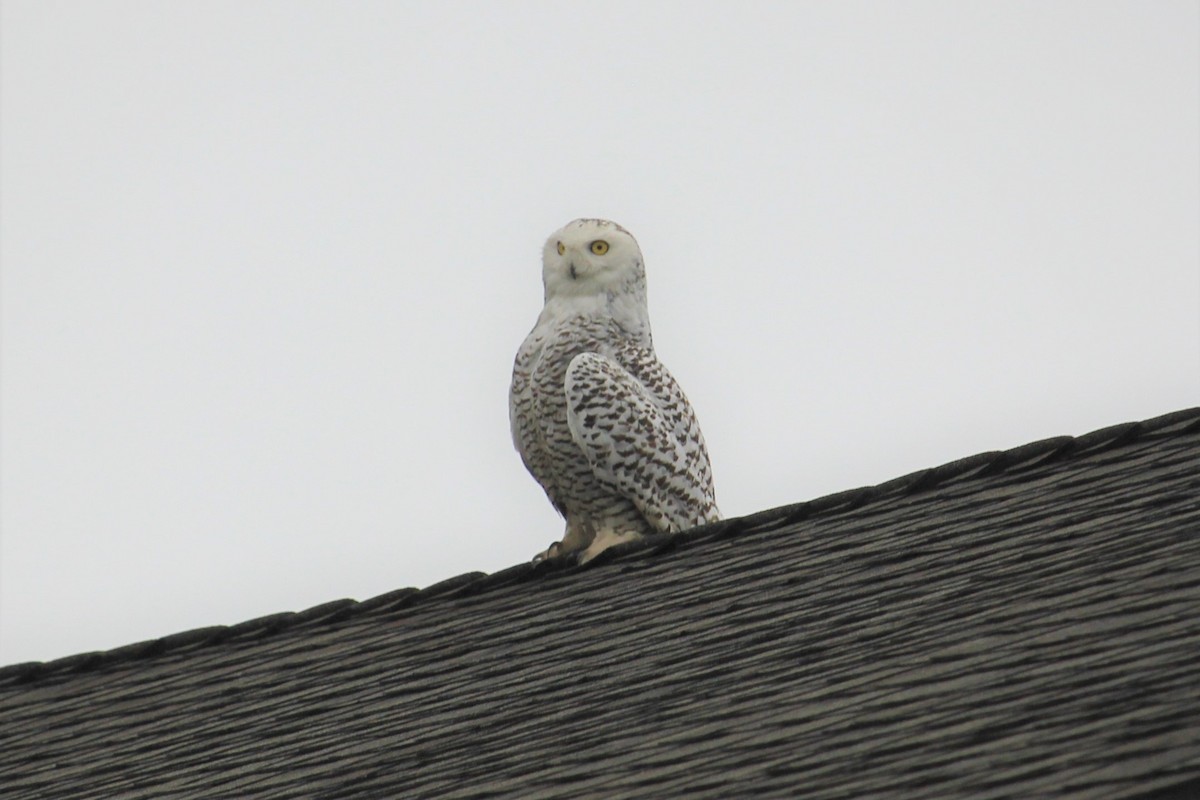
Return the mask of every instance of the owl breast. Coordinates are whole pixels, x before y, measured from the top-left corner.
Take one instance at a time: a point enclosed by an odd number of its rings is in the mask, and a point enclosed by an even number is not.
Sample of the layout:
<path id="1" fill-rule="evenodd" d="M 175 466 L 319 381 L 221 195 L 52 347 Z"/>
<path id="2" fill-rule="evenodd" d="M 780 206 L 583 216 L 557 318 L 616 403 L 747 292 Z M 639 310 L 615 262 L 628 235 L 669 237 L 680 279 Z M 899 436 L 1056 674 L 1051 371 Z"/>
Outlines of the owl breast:
<path id="1" fill-rule="evenodd" d="M 621 333 L 613 330 L 611 320 L 572 317 L 556 324 L 540 325 L 531 332 L 520 349 L 515 362 L 510 397 L 510 417 L 514 442 L 528 470 L 542 487 L 553 505 L 567 520 L 569 537 L 572 526 L 591 529 L 605 527 L 643 533 L 653 529 L 629 499 L 597 477 L 584 453 L 573 438 L 568 422 L 567 371 L 573 359 L 584 352 L 619 357 Z M 595 530 L 585 530 L 578 534 L 586 539 Z"/>

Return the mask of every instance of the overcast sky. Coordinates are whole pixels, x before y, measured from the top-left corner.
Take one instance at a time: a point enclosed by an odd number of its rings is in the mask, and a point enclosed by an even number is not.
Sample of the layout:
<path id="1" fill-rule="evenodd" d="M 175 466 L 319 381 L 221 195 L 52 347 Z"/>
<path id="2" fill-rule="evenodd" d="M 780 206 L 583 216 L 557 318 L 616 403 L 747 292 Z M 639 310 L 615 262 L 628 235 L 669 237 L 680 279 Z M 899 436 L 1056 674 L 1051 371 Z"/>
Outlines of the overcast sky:
<path id="1" fill-rule="evenodd" d="M 512 448 L 506 404 L 513 355 L 541 309 L 540 249 L 550 232 L 580 215 L 613 218 L 636 234 L 646 257 L 656 348 L 692 399 L 709 445 L 721 509 L 731 517 L 882 481 L 961 457 L 1174 411 L 1200 402 L 1200 4 L 1193 2 L 468 2 L 5 2 L 0 10 L 0 357 L 0 664 L 54 658 L 349 597 L 360 598 L 523 562 L 561 536 L 562 524 Z"/>

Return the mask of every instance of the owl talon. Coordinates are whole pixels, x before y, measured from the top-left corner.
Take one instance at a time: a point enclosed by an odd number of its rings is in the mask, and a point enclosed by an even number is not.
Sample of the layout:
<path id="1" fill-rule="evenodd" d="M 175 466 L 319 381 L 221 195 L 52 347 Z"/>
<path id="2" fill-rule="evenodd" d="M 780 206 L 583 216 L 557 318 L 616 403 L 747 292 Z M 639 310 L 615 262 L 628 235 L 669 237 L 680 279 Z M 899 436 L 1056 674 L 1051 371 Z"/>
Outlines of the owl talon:
<path id="1" fill-rule="evenodd" d="M 554 542 L 547 550 L 534 556 L 532 560 L 533 563 L 538 563 L 555 557 L 561 554 L 561 542 Z"/>

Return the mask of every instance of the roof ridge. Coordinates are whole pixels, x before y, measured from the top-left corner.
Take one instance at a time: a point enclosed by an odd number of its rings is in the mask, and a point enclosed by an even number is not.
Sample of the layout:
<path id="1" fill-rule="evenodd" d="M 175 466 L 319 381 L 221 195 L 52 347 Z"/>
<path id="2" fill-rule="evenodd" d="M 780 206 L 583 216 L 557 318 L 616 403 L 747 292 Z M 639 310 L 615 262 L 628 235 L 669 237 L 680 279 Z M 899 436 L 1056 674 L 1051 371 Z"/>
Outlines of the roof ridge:
<path id="1" fill-rule="evenodd" d="M 652 536 L 609 549 L 583 567 L 577 567 L 566 557 L 519 564 L 495 573 L 469 572 L 420 589 L 403 588 L 359 602 L 351 599 L 333 600 L 300 612 L 277 613 L 236 624 L 198 628 L 105 651 L 83 653 L 45 662 L 26 662 L 0 667 L 0 687 L 15 686 L 50 677 L 90 672 L 107 666 L 210 647 L 225 642 L 261 639 L 285 630 L 374 614 L 388 614 L 443 598 L 481 594 L 495 588 L 576 569 L 588 569 L 634 553 L 652 555 L 713 540 L 753 534 L 809 518 L 850 511 L 885 498 L 918 494 L 951 481 L 987 478 L 1001 473 L 1035 468 L 1054 461 L 1068 460 L 1126 446 L 1149 434 L 1170 437 L 1200 432 L 1200 407 L 1191 407 L 1146 420 L 1109 426 L 1077 437 L 1063 436 L 1040 440 L 1004 451 L 989 451 L 912 473 L 875 485 L 846 490 L 811 500 L 704 525 L 678 534 Z"/>

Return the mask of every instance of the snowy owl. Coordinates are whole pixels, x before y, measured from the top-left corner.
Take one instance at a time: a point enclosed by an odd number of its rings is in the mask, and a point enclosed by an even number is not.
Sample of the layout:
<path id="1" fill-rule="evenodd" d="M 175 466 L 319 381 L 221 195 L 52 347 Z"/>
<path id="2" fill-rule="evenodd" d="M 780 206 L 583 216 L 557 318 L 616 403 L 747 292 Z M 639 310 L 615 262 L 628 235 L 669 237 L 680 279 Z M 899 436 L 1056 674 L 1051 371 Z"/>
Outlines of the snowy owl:
<path id="1" fill-rule="evenodd" d="M 655 354 L 652 343 L 642 254 L 634 237 L 621 226 L 606 220 L 578 219 L 551 235 L 543 250 L 544 309 L 516 355 L 510 394 L 510 421 L 514 443 L 524 463 L 566 521 L 565 535 L 539 557 L 576 552 L 583 563 L 609 547 L 653 532 L 672 533 L 719 519 L 708 454 L 695 414 L 682 390 Z"/>

